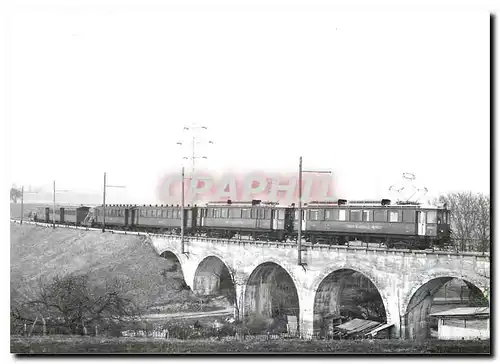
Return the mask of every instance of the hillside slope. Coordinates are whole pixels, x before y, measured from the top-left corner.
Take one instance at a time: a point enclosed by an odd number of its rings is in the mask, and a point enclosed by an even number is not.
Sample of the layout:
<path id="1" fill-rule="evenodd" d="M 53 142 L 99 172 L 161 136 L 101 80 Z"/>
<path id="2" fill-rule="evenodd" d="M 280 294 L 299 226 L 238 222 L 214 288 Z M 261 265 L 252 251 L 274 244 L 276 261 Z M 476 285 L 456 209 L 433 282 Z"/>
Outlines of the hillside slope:
<path id="1" fill-rule="evenodd" d="M 184 280 L 178 265 L 158 256 L 145 237 L 120 235 L 100 232 L 36 226 L 27 224 L 22 225 L 11 223 L 11 302 L 15 301 L 21 292 L 36 288 L 39 278 L 48 279 L 58 274 L 62 275 L 72 273 L 90 273 L 93 285 L 100 286 L 115 278 L 125 282 L 127 294 L 139 303 L 148 306 L 179 303 L 184 302 L 183 307 L 197 300 L 190 291 L 185 289 Z"/>

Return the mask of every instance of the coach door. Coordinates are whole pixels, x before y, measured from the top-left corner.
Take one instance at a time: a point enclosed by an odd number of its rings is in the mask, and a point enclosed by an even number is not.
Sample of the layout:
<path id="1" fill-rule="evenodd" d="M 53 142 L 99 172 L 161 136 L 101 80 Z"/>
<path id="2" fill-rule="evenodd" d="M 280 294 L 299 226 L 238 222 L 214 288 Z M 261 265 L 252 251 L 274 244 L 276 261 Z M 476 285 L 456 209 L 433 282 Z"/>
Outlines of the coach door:
<path id="1" fill-rule="evenodd" d="M 418 235 L 423 236 L 426 234 L 426 212 L 424 211 L 417 211 L 417 227 Z"/>
<path id="2" fill-rule="evenodd" d="M 271 210 L 270 208 L 272 219 L 272 229 L 274 230 L 278 230 L 279 224 L 278 226 L 279 211 L 283 211 L 281 210 L 280 210 L 272 208 Z"/>

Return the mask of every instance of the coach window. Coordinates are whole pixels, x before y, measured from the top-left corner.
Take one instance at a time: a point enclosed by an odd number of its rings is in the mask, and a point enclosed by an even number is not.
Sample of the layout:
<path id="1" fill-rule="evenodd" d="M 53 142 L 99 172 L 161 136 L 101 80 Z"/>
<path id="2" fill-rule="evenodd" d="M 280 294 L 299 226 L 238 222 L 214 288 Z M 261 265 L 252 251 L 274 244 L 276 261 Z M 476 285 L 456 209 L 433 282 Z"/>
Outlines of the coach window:
<path id="1" fill-rule="evenodd" d="M 373 220 L 376 222 L 387 222 L 387 211 L 383 209 L 378 209 L 374 211 L 374 216 Z"/>
<path id="2" fill-rule="evenodd" d="M 403 213 L 403 222 L 410 223 L 415 223 L 415 210 L 404 210 Z"/>
<path id="3" fill-rule="evenodd" d="M 356 222 L 361 221 L 362 221 L 361 217 L 361 210 L 351 210 L 351 214 L 350 221 Z"/>
<path id="4" fill-rule="evenodd" d="M 389 214 L 389 222 L 399 222 L 399 211 L 390 211 Z"/>
<path id="5" fill-rule="evenodd" d="M 313 221 L 319 220 L 319 211 L 317 210 L 310 210 L 309 213 L 309 219 L 311 220 L 315 220 Z"/>
<path id="6" fill-rule="evenodd" d="M 268 208 L 262 210 L 264 210 L 264 218 L 266 219 L 270 219 L 271 217 L 271 210 Z"/>
<path id="7" fill-rule="evenodd" d="M 284 220 L 285 216 L 285 210 L 283 209 L 279 209 L 278 212 L 278 219 L 280 220 Z"/>
<path id="8" fill-rule="evenodd" d="M 336 210 L 330 209 L 325 209 L 325 220 L 334 220 L 334 211 Z M 338 214 L 337 215 L 338 217 Z"/>
<path id="9" fill-rule="evenodd" d="M 363 221 L 368 222 L 372 220 L 371 218 L 372 212 L 369 210 L 363 210 Z"/>
<path id="10" fill-rule="evenodd" d="M 227 218 L 228 216 L 228 209 L 226 208 L 222 208 L 221 211 L 221 217 L 223 218 Z"/>
<path id="11" fill-rule="evenodd" d="M 341 210 L 337 211 L 339 212 L 338 220 L 341 221 L 346 221 L 346 210 Z"/>
<path id="12" fill-rule="evenodd" d="M 242 215 L 241 215 L 243 219 L 249 219 L 250 217 L 250 210 L 248 209 L 242 209 Z"/>
<path id="13" fill-rule="evenodd" d="M 437 215 L 436 211 L 427 211 L 427 223 L 432 224 L 436 223 L 437 219 Z"/>

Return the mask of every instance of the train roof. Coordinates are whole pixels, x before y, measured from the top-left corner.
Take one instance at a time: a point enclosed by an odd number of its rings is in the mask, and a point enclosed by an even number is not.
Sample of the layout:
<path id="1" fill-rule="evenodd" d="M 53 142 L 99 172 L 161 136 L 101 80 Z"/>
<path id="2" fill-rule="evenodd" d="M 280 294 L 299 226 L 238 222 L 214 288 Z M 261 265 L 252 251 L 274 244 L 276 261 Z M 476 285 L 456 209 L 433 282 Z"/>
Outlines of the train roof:
<path id="1" fill-rule="evenodd" d="M 437 206 L 428 204 L 420 203 L 416 201 L 397 201 L 393 203 L 390 199 L 374 200 L 346 200 L 340 199 L 337 201 L 312 201 L 304 205 L 304 207 L 314 208 L 327 207 L 336 207 L 340 206 L 351 207 L 381 207 L 402 208 L 406 207 L 410 208 L 431 209 L 446 209 L 446 206 Z"/>
<path id="2" fill-rule="evenodd" d="M 207 203 L 206 205 L 207 207 L 222 206 L 246 207 L 253 207 L 251 206 L 260 207 L 271 207 L 276 206 L 280 203 L 276 202 L 266 201 L 257 200 L 245 201 L 236 201 L 229 200 L 225 201 L 212 201 Z"/>

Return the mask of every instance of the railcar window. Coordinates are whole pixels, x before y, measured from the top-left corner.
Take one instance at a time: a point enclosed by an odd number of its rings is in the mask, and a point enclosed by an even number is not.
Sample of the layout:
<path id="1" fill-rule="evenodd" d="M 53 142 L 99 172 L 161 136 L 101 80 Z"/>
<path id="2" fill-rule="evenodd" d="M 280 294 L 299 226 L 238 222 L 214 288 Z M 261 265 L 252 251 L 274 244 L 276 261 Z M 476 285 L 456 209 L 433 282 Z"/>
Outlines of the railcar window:
<path id="1" fill-rule="evenodd" d="M 399 222 L 399 211 L 390 211 L 389 214 L 389 222 Z"/>
<path id="2" fill-rule="evenodd" d="M 267 208 L 265 209 L 264 210 L 264 218 L 266 219 L 270 219 L 271 217 L 271 210 Z"/>
<path id="3" fill-rule="evenodd" d="M 214 218 L 218 218 L 220 215 L 220 209 L 218 208 L 214 208 L 213 211 L 213 216 Z"/>
<path id="4" fill-rule="evenodd" d="M 241 213 L 238 208 L 229 208 L 229 217 L 232 218 L 238 218 Z"/>
<path id="5" fill-rule="evenodd" d="M 242 209 L 242 215 L 241 215 L 243 219 L 247 219 L 250 218 L 250 210 L 248 209 Z"/>
<path id="6" fill-rule="evenodd" d="M 294 215 L 295 213 L 295 218 L 296 222 L 298 220 L 298 216 L 299 216 L 298 210 L 295 210 Z M 302 210 L 302 220 L 304 220 L 307 211 L 306 210 Z"/>
<path id="7" fill-rule="evenodd" d="M 372 220 L 371 218 L 372 216 L 372 211 L 368 210 L 363 210 L 363 221 L 364 221 L 368 222 Z"/>
<path id="8" fill-rule="evenodd" d="M 226 208 L 222 208 L 221 211 L 221 217 L 223 218 L 227 218 L 228 216 L 228 209 Z"/>
<path id="9" fill-rule="evenodd" d="M 404 210 L 403 213 L 403 222 L 410 223 L 415 223 L 415 210 Z"/>
<path id="10" fill-rule="evenodd" d="M 313 221 L 319 220 L 319 211 L 317 210 L 309 210 L 309 219 L 311 220 L 315 220 Z"/>
<path id="11" fill-rule="evenodd" d="M 337 210 L 329 209 L 325 209 L 325 220 L 335 220 L 335 214 L 337 217 L 338 220 L 338 212 Z"/>
<path id="12" fill-rule="evenodd" d="M 338 220 L 341 221 L 346 221 L 346 210 L 338 210 Z"/>
<path id="13" fill-rule="evenodd" d="M 260 218 L 261 213 L 261 209 L 257 208 L 251 208 L 250 213 L 250 217 L 251 219 L 255 219 Z"/>
<path id="14" fill-rule="evenodd" d="M 278 212 L 278 219 L 280 220 L 284 220 L 285 216 L 285 210 L 283 209 L 279 209 Z"/>
<path id="15" fill-rule="evenodd" d="M 428 211 L 427 214 L 427 223 L 433 224 L 436 223 L 437 219 L 437 215 L 436 211 Z"/>
<path id="16" fill-rule="evenodd" d="M 258 208 L 258 215 L 257 215 L 259 219 L 264 219 L 265 217 L 265 213 L 264 209 L 260 208 L 259 210 Z"/>
<path id="17" fill-rule="evenodd" d="M 361 210 L 351 210 L 351 214 L 350 221 L 356 221 L 354 222 L 361 221 L 362 221 Z"/>

